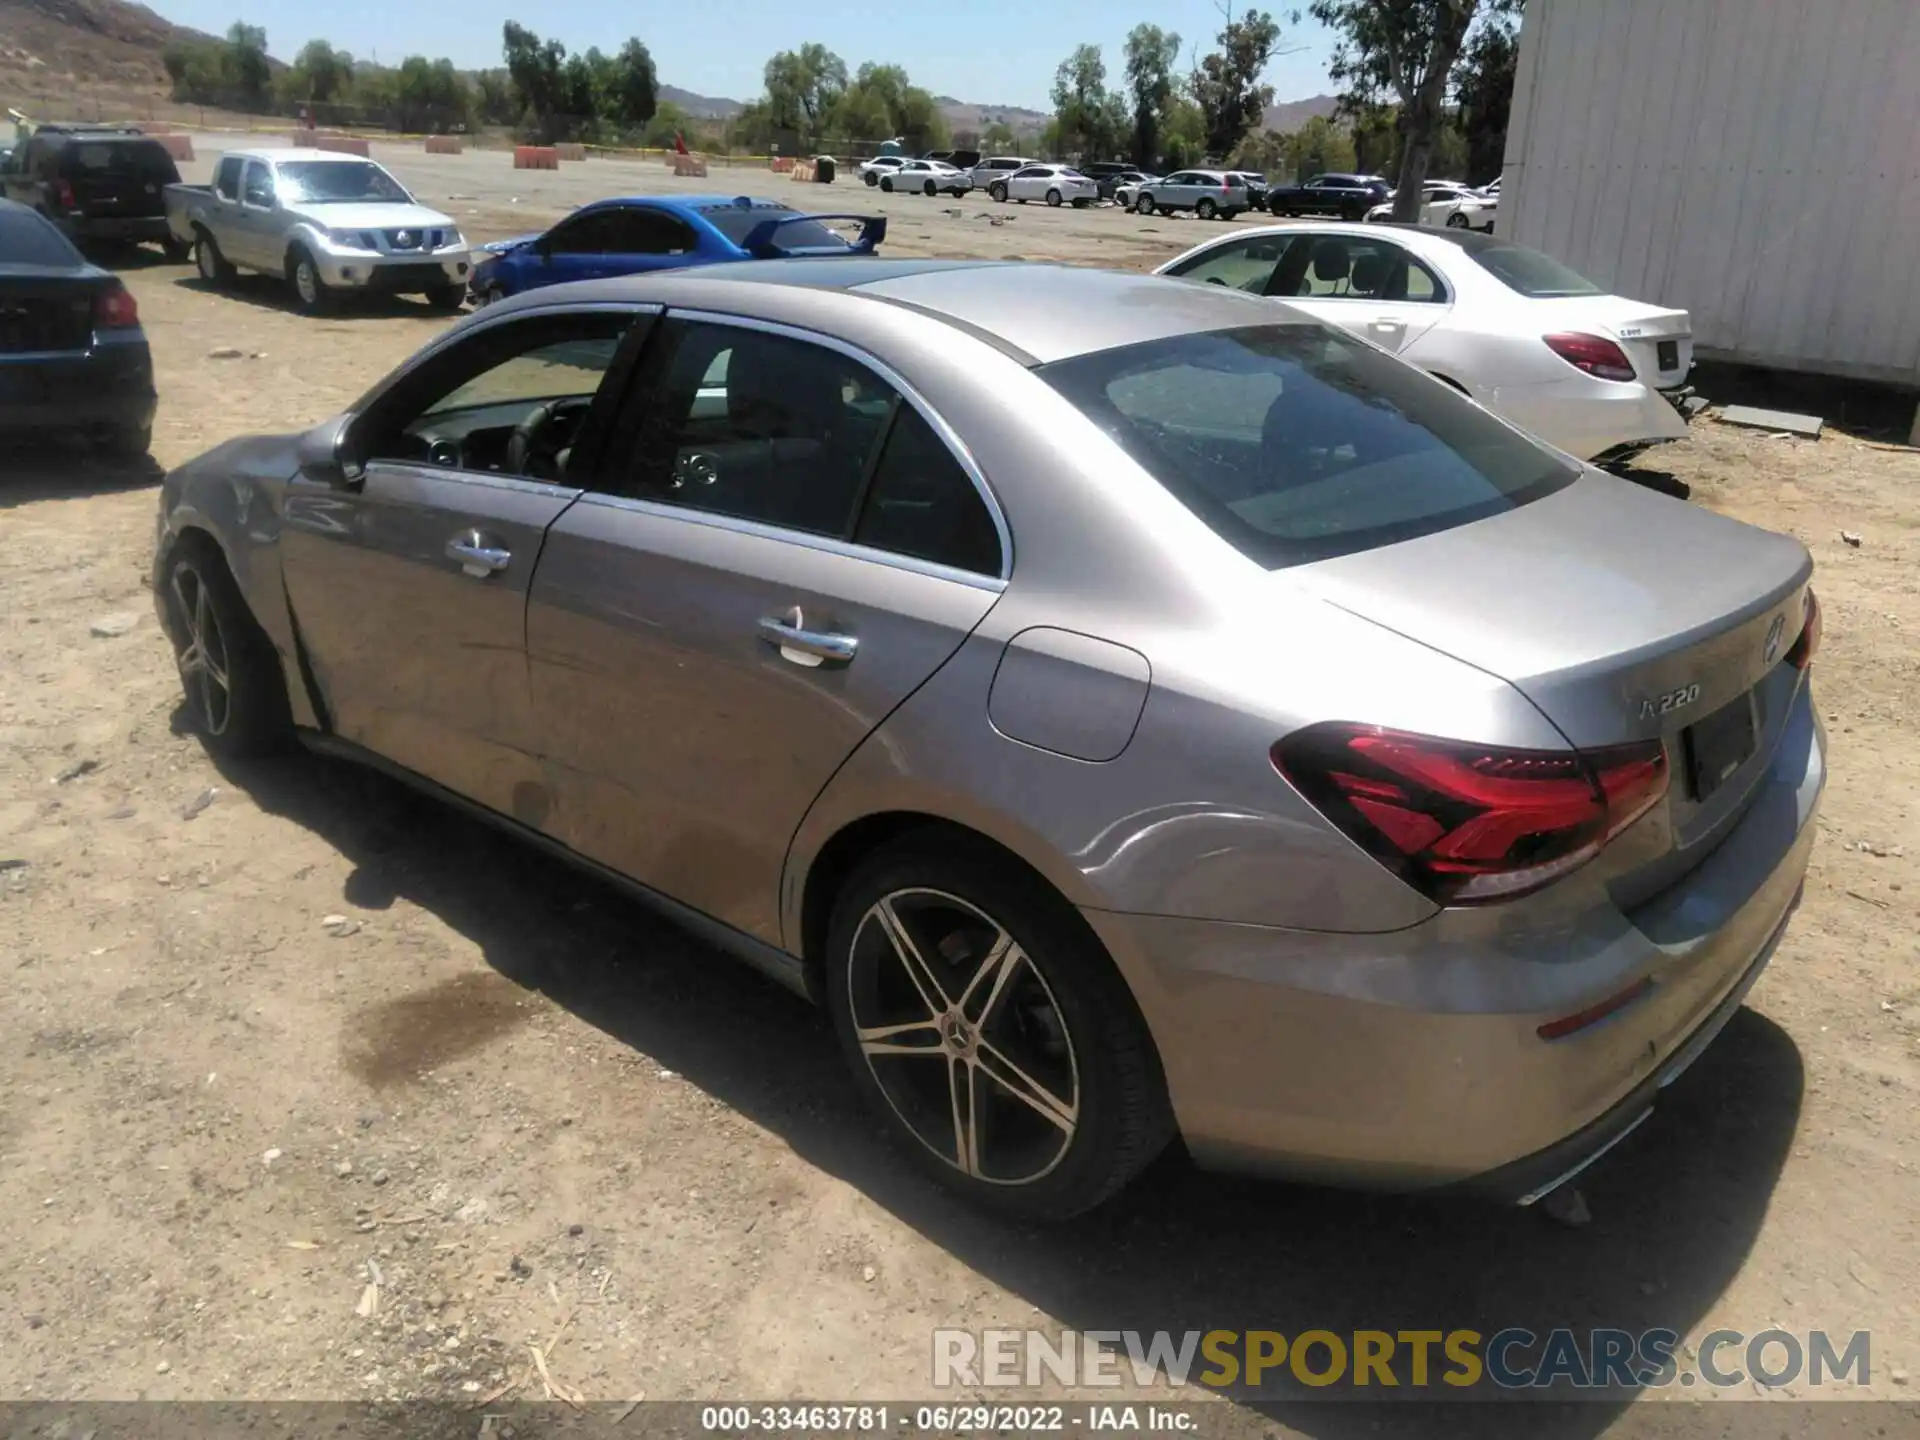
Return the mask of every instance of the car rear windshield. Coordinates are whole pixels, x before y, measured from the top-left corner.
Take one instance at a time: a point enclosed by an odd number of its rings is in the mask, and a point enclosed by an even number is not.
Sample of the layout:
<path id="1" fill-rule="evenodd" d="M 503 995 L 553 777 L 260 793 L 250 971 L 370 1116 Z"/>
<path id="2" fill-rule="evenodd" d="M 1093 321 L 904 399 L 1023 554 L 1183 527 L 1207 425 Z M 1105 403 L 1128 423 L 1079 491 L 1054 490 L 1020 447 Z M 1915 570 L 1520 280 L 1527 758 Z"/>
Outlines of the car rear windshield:
<path id="1" fill-rule="evenodd" d="M 71 175 L 104 175 L 125 176 L 165 183 L 174 183 L 180 178 L 174 161 L 162 145 L 149 139 L 75 141 L 66 148 L 65 172 Z"/>
<path id="2" fill-rule="evenodd" d="M 1387 355 L 1317 323 L 1291 323 L 1183 335 L 1075 357 L 1036 370 L 1216 532 L 1257 562 L 1274 569 L 1404 541 L 1516 508 L 1571 483 L 1579 468 L 1499 422 L 1455 392 Z"/>
<path id="3" fill-rule="evenodd" d="M 1512 290 L 1528 298 L 1558 298 L 1595 295 L 1605 293 L 1600 286 L 1557 260 L 1541 252 L 1484 235 L 1450 229 L 1445 238 L 1460 246 L 1469 258 Z"/>
<path id="4" fill-rule="evenodd" d="M 24 207 L 0 203 L 0 264 L 42 267 L 77 268 L 85 263 L 82 257 L 55 227 L 40 216 Z"/>
<path id="5" fill-rule="evenodd" d="M 750 234 L 768 221 L 801 213 L 784 207 L 759 206 L 752 209 L 722 208 L 704 211 L 704 218 L 732 243 L 742 245 Z M 783 250 L 846 248 L 846 242 L 817 220 L 803 219 L 782 226 L 774 232 L 773 243 Z"/>
<path id="6" fill-rule="evenodd" d="M 282 201 L 316 203 L 411 202 L 411 196 L 378 165 L 365 161 L 302 161 L 284 162 L 277 166 L 278 194 Z"/>

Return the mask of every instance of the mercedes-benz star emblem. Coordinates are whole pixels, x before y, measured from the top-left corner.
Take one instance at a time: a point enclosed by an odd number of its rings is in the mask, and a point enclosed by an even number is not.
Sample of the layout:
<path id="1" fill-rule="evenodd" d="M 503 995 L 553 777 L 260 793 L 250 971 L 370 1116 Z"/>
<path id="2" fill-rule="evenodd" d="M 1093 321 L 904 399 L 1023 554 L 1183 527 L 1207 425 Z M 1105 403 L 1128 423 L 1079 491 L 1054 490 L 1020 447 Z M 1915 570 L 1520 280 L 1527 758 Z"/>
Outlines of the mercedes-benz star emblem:
<path id="1" fill-rule="evenodd" d="M 1778 657 L 1784 629 L 1784 617 L 1776 614 L 1767 632 L 1763 651 L 1764 663 L 1771 666 Z"/>

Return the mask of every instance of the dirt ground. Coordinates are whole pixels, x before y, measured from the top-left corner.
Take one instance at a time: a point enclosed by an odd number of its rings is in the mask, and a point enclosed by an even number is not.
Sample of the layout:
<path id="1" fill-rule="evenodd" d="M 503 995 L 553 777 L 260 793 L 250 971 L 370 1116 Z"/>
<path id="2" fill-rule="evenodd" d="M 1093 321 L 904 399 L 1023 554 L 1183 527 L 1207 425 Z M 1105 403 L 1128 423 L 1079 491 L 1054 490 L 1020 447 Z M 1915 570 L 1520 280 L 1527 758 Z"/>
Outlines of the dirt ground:
<path id="1" fill-rule="evenodd" d="M 1872 1331 L 1873 1394 L 1901 1398 L 1920 1359 L 1920 976 L 1915 972 L 1920 796 L 1920 456 L 1832 428 L 1816 443 L 1736 430 L 1707 419 L 1657 462 L 1701 504 L 1801 537 L 1816 555 L 1827 637 L 1815 674 L 1833 770 L 1803 909 L 1745 1010 L 1667 1101 L 1585 1184 L 1593 1223 L 1565 1229 L 1534 1213 L 1220 1180 L 1171 1157 L 1118 1203 L 1063 1230 L 1022 1232 L 979 1219 L 916 1180 L 856 1107 L 822 1015 L 598 886 L 379 778 L 310 758 L 223 773 L 178 723 L 178 685 L 146 591 L 158 473 L 110 474 L 60 451 L 0 457 L 0 1398 L 481 1397 L 529 1371 L 529 1351 L 572 1317 L 551 1357 L 554 1377 L 593 1398 L 929 1398 L 932 1327 L 1380 1329 L 1578 1325 Z M 154 460 L 170 466 L 238 432 L 296 429 L 339 409 L 446 322 L 406 303 L 316 322 L 293 316 L 265 283 L 214 297 L 182 266 L 128 271 L 156 352 L 162 398 Z M 997 206 L 895 197 L 889 250 L 1143 263 L 1191 243 L 1196 224 L 1014 206 L 1003 226 L 973 217 Z M 537 226 L 589 195 L 660 184 L 658 166 L 516 177 L 499 155 L 427 162 L 417 154 L 396 168 L 480 238 Z M 1542 1418 L 1532 1432 L 1583 1437 L 1626 1428 L 1648 1409 L 1592 1405 Z M 1320 1404 L 1272 1422 L 1312 1436 L 1373 1433 L 1350 1407 Z M 777 193 L 789 182 L 762 175 L 708 183 Z"/>

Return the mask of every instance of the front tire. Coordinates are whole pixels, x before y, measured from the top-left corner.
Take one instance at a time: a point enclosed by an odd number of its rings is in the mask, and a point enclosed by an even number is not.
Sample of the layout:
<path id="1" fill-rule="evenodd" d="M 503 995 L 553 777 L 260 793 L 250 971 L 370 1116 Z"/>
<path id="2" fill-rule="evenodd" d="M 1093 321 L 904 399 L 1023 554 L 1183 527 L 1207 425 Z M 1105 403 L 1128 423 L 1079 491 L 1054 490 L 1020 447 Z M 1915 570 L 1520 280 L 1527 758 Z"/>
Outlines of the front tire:
<path id="1" fill-rule="evenodd" d="M 857 1085 L 899 1143 L 937 1180 L 985 1208 L 1026 1219 L 1064 1219 L 1098 1205 L 1129 1182 L 1168 1142 L 1174 1129 L 1157 1055 L 1130 992 L 1082 920 L 1042 881 L 986 848 L 932 829 L 884 848 L 854 872 L 835 905 L 824 959 L 829 1009 Z"/>
<path id="2" fill-rule="evenodd" d="M 1006 203 L 1008 196 L 1006 185 L 997 183 L 989 187 L 989 196 L 997 203 Z"/>
<path id="3" fill-rule="evenodd" d="M 1150 216 L 1155 213 L 1156 203 L 1152 196 L 1143 194 L 1136 197 L 1133 207 L 1134 213 L 1145 216 Z"/>
<path id="4" fill-rule="evenodd" d="M 287 277 L 300 312 L 310 315 L 326 314 L 332 307 L 332 294 L 318 271 L 316 260 L 303 248 L 296 248 L 289 257 L 287 265 Z"/>
<path id="5" fill-rule="evenodd" d="M 217 756 L 236 759 L 265 755 L 284 748 L 293 733 L 285 688 L 274 647 L 247 607 L 225 562 L 211 542 L 182 542 L 169 561 L 166 600 L 187 709 L 207 748 Z"/>
<path id="6" fill-rule="evenodd" d="M 926 181 L 923 187 L 923 194 L 929 198 L 937 196 L 938 188 L 934 181 Z"/>
<path id="7" fill-rule="evenodd" d="M 894 189 L 894 185 L 891 178 L 882 178 L 879 183 L 882 191 L 888 193 L 892 193 Z"/>
<path id="8" fill-rule="evenodd" d="M 455 284 L 440 286 L 426 292 L 424 297 L 428 305 L 435 310 L 447 313 L 455 312 L 461 309 L 465 302 L 466 296 L 465 287 Z"/>

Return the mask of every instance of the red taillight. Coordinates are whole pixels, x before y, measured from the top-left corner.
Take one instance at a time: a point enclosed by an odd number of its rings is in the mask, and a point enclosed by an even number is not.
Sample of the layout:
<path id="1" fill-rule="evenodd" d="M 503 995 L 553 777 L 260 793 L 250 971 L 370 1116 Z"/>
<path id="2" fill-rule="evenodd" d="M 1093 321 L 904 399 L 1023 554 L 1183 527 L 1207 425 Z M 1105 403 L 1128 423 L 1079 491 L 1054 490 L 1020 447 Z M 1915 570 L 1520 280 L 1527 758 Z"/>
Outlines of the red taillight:
<path id="1" fill-rule="evenodd" d="M 1583 864 L 1666 794 L 1669 777 L 1665 750 L 1657 740 L 1584 752 L 1520 750 L 1477 745 L 1346 723 L 1328 723 L 1305 728 L 1274 746 L 1271 761 L 1302 795 L 1354 842 L 1439 904 L 1472 904 L 1510 898 L 1537 889 Z"/>
<path id="2" fill-rule="evenodd" d="M 1613 381 L 1632 381 L 1637 378 L 1629 358 L 1616 342 L 1604 337 L 1581 333 L 1567 332 L 1543 336 L 1544 343 L 1556 354 L 1576 368 L 1597 378 Z"/>
<path id="3" fill-rule="evenodd" d="M 1802 630 L 1786 657 L 1787 663 L 1803 671 L 1808 669 L 1820 646 L 1822 626 L 1820 606 L 1813 591 L 1808 589 L 1805 605 L 1805 617 Z"/>
<path id="4" fill-rule="evenodd" d="M 139 326 L 138 308 L 134 297 L 122 286 L 116 282 L 111 288 L 101 291 L 96 298 L 94 309 L 94 324 L 97 329 L 127 329 Z"/>
<path id="5" fill-rule="evenodd" d="M 78 200 L 70 182 L 64 178 L 58 178 L 55 182 L 55 196 L 58 203 L 63 209 L 73 210 L 78 208 Z"/>

